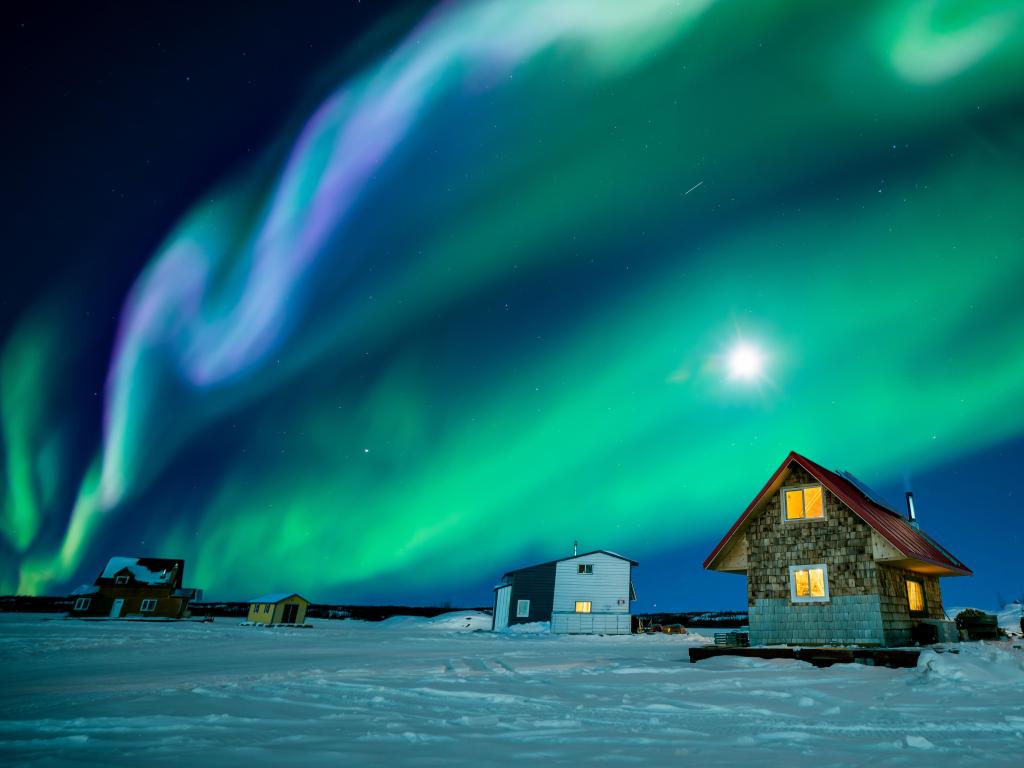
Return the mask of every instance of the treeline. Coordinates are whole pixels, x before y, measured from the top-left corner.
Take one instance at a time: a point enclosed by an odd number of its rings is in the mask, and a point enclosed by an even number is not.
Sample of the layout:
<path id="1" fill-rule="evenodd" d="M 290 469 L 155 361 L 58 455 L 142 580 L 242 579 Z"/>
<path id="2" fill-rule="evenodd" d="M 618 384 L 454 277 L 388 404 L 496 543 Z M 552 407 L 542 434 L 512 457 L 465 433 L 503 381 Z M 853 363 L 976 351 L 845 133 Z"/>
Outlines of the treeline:
<path id="1" fill-rule="evenodd" d="M 645 625 L 665 625 L 680 624 L 686 627 L 732 628 L 747 624 L 749 615 L 745 612 L 703 612 L 683 612 L 679 613 L 667 612 L 643 614 L 637 614 L 636 617 L 642 619 Z"/>
<path id="2" fill-rule="evenodd" d="M 435 606 L 431 607 L 413 606 L 373 605 L 310 604 L 306 617 L 332 619 L 351 619 L 367 621 L 380 621 L 396 616 L 414 616 L 430 618 L 449 612 L 470 610 L 491 613 L 491 608 L 454 608 L 450 606 Z M 248 613 L 250 603 L 240 602 L 192 602 L 189 607 L 193 616 L 234 617 L 244 618 Z"/>

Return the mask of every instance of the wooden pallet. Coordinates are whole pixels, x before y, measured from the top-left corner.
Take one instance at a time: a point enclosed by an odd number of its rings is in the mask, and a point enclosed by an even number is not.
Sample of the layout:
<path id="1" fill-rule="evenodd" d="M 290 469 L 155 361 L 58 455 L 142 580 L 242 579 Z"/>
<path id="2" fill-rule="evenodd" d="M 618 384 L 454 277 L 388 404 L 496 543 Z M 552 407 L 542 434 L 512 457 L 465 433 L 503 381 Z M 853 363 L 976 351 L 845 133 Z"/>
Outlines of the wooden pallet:
<path id="1" fill-rule="evenodd" d="M 694 663 L 706 659 L 721 656 L 739 656 L 764 659 L 793 659 L 808 662 L 817 667 L 828 667 L 838 663 L 856 663 L 897 668 L 909 668 L 916 667 L 920 652 L 916 650 L 899 649 L 843 648 L 821 648 L 817 647 L 801 648 L 777 647 L 759 648 L 719 646 L 697 646 L 689 649 L 690 662 Z"/>

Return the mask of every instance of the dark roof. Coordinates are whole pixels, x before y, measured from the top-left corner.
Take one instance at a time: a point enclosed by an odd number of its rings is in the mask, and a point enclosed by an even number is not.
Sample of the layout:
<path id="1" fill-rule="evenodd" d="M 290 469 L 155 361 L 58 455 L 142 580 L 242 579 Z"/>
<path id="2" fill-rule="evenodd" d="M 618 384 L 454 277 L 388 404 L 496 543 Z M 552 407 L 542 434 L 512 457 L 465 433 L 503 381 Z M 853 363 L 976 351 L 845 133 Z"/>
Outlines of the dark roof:
<path id="1" fill-rule="evenodd" d="M 596 554 L 603 554 L 629 562 L 633 566 L 639 566 L 638 562 L 611 551 L 600 549 L 561 558 L 537 564 L 516 569 L 506 572 L 503 576 L 508 576 L 512 574 L 534 568 L 556 564 L 560 562 L 581 558 Z"/>
<path id="2" fill-rule="evenodd" d="M 704 562 L 704 567 L 708 568 L 738 531 L 743 527 L 747 520 L 786 469 L 794 463 L 800 466 L 843 502 L 853 513 L 891 544 L 907 558 L 924 562 L 964 575 L 972 574 L 971 570 L 928 535 L 913 526 L 901 515 L 871 499 L 857 485 L 836 472 L 831 471 L 795 452 L 791 452 Z"/>
<path id="3" fill-rule="evenodd" d="M 110 559 L 94 584 L 98 585 L 114 584 L 118 575 L 129 575 L 130 584 L 154 586 L 180 587 L 183 579 L 184 561 L 179 559 L 144 558 L 117 556 Z"/>

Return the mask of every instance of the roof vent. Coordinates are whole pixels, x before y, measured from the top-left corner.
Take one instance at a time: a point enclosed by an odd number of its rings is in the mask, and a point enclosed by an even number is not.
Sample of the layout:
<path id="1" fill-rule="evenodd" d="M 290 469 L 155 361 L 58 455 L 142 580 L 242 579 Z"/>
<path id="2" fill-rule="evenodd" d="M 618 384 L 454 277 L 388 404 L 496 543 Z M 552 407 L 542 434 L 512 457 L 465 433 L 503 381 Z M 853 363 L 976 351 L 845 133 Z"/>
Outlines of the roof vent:
<path id="1" fill-rule="evenodd" d="M 919 529 L 913 497 L 913 491 L 906 491 L 906 500 L 908 512 L 908 517 L 910 525 L 915 529 Z"/>
<path id="2" fill-rule="evenodd" d="M 578 541 L 574 539 L 573 546 L 573 557 L 577 556 L 578 545 Z"/>

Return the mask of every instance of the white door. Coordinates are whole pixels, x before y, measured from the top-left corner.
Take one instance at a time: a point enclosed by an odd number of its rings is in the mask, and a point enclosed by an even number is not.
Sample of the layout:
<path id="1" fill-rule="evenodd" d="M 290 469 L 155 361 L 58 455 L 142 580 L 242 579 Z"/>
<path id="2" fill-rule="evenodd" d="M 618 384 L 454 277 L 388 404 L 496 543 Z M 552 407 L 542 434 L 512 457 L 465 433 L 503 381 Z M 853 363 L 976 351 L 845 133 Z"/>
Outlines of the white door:
<path id="1" fill-rule="evenodd" d="M 124 601 L 123 599 L 115 599 L 113 602 L 110 613 L 110 617 L 120 617 Z"/>
<path id="2" fill-rule="evenodd" d="M 494 618 L 493 625 L 494 630 L 505 629 L 508 625 L 510 602 L 511 586 L 507 585 L 495 590 Z"/>

